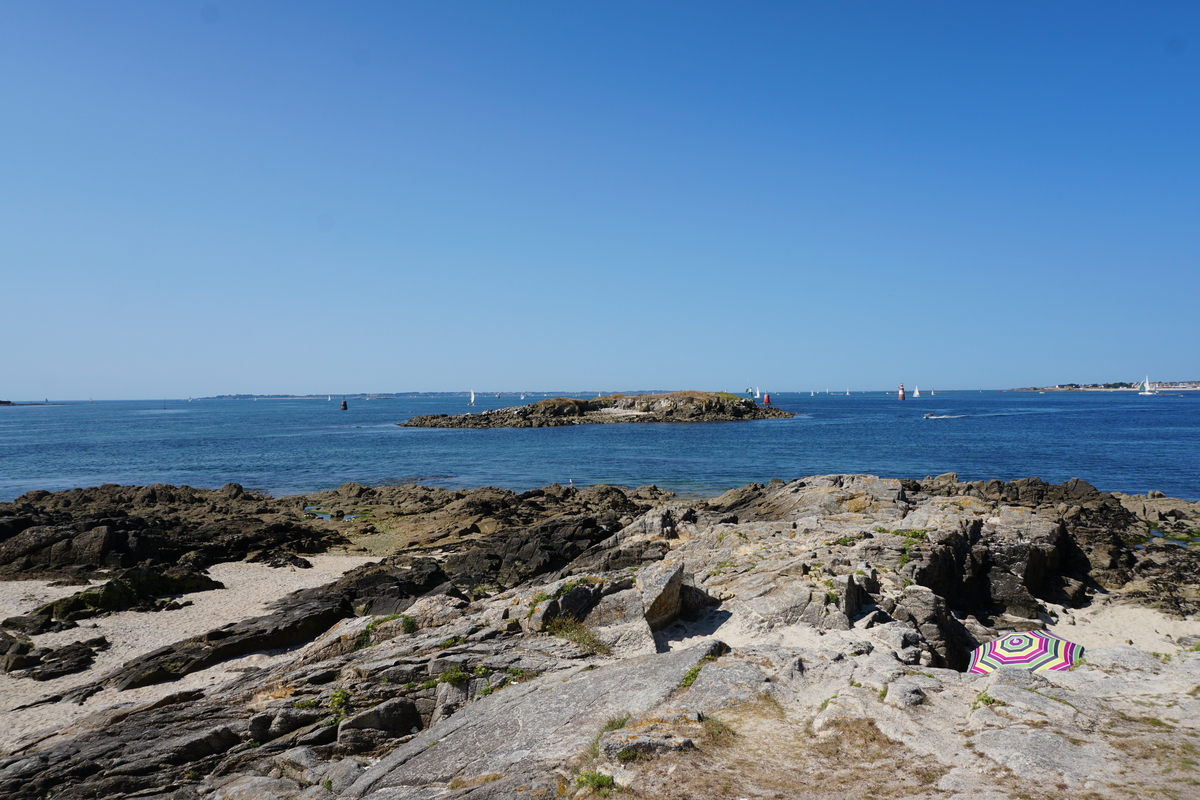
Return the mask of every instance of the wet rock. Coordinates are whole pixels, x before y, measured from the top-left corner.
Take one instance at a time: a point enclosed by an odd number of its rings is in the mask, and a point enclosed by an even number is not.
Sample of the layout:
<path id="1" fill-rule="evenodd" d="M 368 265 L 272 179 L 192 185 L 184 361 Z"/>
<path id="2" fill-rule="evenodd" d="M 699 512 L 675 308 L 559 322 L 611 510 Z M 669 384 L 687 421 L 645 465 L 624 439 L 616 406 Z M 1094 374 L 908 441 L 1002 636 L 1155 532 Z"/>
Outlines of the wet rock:
<path id="1" fill-rule="evenodd" d="M 38 523 L 30 526 L 22 522 L 8 526 L 13 535 L 0 537 L 0 576 L 50 577 L 78 568 L 93 573 L 101 569 L 122 569 L 141 563 L 174 564 L 196 569 L 222 561 L 241 560 L 254 551 L 300 553 L 318 552 L 344 540 L 339 532 L 294 523 L 294 508 L 288 500 L 275 501 L 262 495 L 225 489 L 214 491 L 164 485 L 140 487 L 106 486 L 52 493 L 31 491 L 13 503 L 0 503 L 0 519 L 9 516 Z M 292 560 L 281 554 L 281 563 Z M 12 514 L 20 508 L 26 513 Z"/>
<path id="2" fill-rule="evenodd" d="M 33 614 L 6 618 L 0 623 L 0 627 L 28 635 L 34 635 L 65 630 L 78 627 L 77 623 L 70 621 L 55 620 L 50 613 L 37 613 Z"/>
<path id="3" fill-rule="evenodd" d="M 132 609 L 157 610 L 153 600 L 160 597 L 224 588 L 223 584 L 203 574 L 191 570 L 179 568 L 157 569 L 145 567 L 138 567 L 125 572 L 100 586 L 91 588 L 49 604 L 36 611 L 37 615 L 49 615 L 52 619 L 69 622 L 114 612 Z"/>
<path id="4" fill-rule="evenodd" d="M 29 516 L 5 516 L 0 518 L 0 542 L 10 538 L 23 531 L 37 524 L 36 518 Z"/>
<path id="5" fill-rule="evenodd" d="M 9 672 L 19 671 L 19 676 L 44 681 L 83 671 L 92 666 L 96 653 L 109 648 L 109 642 L 103 636 L 88 640 L 76 642 L 57 648 L 28 650 L 24 653 L 19 652 L 25 645 L 18 643 L 16 648 L 10 648 L 10 656 L 14 649 L 18 651 L 13 658 L 5 657 Z"/>
<path id="6" fill-rule="evenodd" d="M 473 585 L 489 582 L 505 588 L 515 586 L 536 576 L 559 570 L 597 543 L 613 535 L 620 528 L 615 515 L 596 517 L 583 515 L 562 517 L 532 526 L 507 530 L 491 538 L 485 543 L 448 558 L 444 568 L 457 585 Z"/>
<path id="7" fill-rule="evenodd" d="M 0 672 L 11 672 L 34 666 L 39 662 L 40 657 L 31 656 L 34 646 L 33 642 L 27 639 L 13 637 L 0 630 Z"/>

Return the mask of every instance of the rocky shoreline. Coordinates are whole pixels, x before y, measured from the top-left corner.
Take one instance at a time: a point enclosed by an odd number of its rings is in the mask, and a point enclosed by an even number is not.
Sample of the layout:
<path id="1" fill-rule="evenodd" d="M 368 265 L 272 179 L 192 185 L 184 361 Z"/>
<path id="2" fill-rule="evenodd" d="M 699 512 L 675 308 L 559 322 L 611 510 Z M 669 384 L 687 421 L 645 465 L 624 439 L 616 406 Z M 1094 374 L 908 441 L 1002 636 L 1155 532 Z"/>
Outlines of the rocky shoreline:
<path id="1" fill-rule="evenodd" d="M 740 421 L 791 418 L 794 414 L 769 406 L 756 404 L 753 400 L 730 394 L 687 391 L 656 395 L 612 395 L 587 400 L 563 397 L 547 399 L 523 406 L 482 411 L 476 414 L 416 416 L 399 425 L 406 427 L 446 428 L 521 428 L 595 424 L 714 422 Z"/>
<path id="2" fill-rule="evenodd" d="M 163 485 L 29 493 L 0 507 L 0 579 L 57 589 L 53 599 L 19 602 L 0 622 L 0 682 L 8 731 L 0 735 L 0 794 L 6 798 L 315 799 L 598 797 L 614 782 L 631 797 L 805 797 L 1114 798 L 1195 787 L 1200 743 L 1200 552 L 1177 543 L 1199 535 L 1200 502 L 1102 493 L 1083 481 L 960 482 L 951 474 L 914 482 L 843 474 L 748 485 L 709 499 L 682 499 L 651 486 L 452 491 L 419 486 L 345 487 L 299 497 L 271 498 L 232 485 L 213 491 Z M 96 670 L 108 647 L 89 626 L 117 616 L 165 630 L 190 613 L 189 601 L 221 595 L 234 567 L 300 576 L 332 551 L 357 555 L 359 564 L 333 580 L 282 596 L 275 604 Z M 1050 630 L 1087 646 L 1086 663 L 1071 672 L 964 674 L 969 651 L 1007 631 Z"/>

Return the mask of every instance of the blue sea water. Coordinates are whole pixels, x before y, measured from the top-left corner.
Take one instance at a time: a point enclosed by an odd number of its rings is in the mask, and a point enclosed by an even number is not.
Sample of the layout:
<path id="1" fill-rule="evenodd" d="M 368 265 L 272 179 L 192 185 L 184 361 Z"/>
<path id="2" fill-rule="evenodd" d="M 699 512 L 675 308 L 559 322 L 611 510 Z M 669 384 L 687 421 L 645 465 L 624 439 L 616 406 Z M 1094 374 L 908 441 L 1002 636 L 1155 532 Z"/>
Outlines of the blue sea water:
<path id="1" fill-rule="evenodd" d="M 535 429 L 453 430 L 400 428 L 395 424 L 417 414 L 474 412 L 519 404 L 517 397 L 480 396 L 471 410 L 463 396 L 352 400 L 344 412 L 336 399 L 122 401 L 8 407 L 0 406 L 0 500 L 10 500 L 32 489 L 56 490 L 97 485 L 171 483 L 214 489 L 230 481 L 277 496 L 323 490 L 351 481 L 372 485 L 419 481 L 442 487 L 465 488 L 492 485 L 521 491 L 553 483 L 651 485 L 687 494 L 711 494 L 750 482 L 828 473 L 871 473 L 889 477 L 918 478 L 953 471 L 963 480 L 1037 476 L 1056 483 L 1078 476 L 1104 490 L 1140 493 L 1155 489 L 1176 497 L 1200 500 L 1200 393 L 1143 398 L 1132 392 L 1063 393 L 949 392 L 901 402 L 885 393 L 843 395 L 771 394 L 776 406 L 799 413 L 794 419 L 742 423 L 601 425 Z"/>

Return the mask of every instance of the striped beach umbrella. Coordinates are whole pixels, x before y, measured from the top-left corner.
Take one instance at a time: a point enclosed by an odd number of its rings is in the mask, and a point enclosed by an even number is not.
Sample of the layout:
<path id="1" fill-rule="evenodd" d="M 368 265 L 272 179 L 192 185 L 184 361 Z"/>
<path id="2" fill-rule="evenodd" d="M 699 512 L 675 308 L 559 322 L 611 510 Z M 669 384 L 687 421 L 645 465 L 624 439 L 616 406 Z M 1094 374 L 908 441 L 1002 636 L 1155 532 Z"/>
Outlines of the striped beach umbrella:
<path id="1" fill-rule="evenodd" d="M 1030 631 L 1009 634 L 981 646 L 972 651 L 969 673 L 985 674 L 1004 667 L 1024 668 L 1033 671 L 1053 670 L 1066 671 L 1082 658 L 1085 649 L 1081 646 L 1044 631 Z"/>

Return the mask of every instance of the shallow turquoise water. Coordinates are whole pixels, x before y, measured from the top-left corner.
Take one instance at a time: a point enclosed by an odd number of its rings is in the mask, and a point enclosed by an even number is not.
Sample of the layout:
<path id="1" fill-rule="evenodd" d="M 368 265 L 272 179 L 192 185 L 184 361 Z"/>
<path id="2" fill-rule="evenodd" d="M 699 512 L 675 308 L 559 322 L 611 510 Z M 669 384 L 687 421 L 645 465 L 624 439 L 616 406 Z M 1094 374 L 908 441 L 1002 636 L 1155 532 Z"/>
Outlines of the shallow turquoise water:
<path id="1" fill-rule="evenodd" d="M 777 406 L 802 414 L 792 419 L 746 423 L 605 425 L 539 429 L 461 430 L 407 429 L 394 425 L 416 414 L 466 412 L 465 397 L 350 401 L 349 411 L 339 411 L 337 400 L 266 400 L 128 401 L 0 408 L 0 500 L 10 500 L 28 490 L 118 484 L 172 483 L 214 488 L 231 481 L 275 495 L 303 493 L 354 481 L 370 485 L 419 481 L 446 487 L 498 486 L 521 490 L 553 483 L 640 485 L 650 483 L 684 493 L 711 493 L 749 482 L 816 474 L 860 472 L 912 479 L 955 470 L 961 480 L 1037 476 L 1054 483 L 1078 476 L 1102 489 L 1141 493 L 1153 489 L 1188 499 L 1200 499 L 1200 395 L 1140 397 L 1133 393 L 1046 393 L 955 392 L 901 402 L 883 393 L 845 395 L 771 394 Z M 518 398 L 479 396 L 474 411 L 518 404 Z M 926 412 L 945 419 L 923 419 Z"/>

